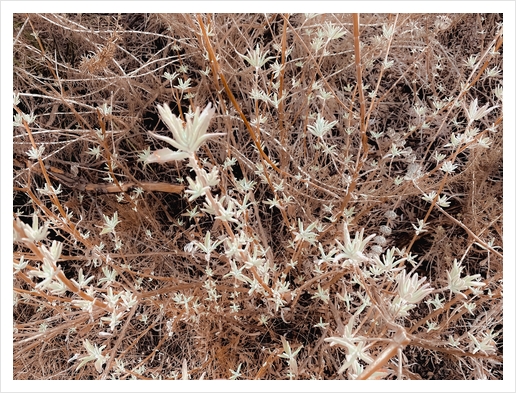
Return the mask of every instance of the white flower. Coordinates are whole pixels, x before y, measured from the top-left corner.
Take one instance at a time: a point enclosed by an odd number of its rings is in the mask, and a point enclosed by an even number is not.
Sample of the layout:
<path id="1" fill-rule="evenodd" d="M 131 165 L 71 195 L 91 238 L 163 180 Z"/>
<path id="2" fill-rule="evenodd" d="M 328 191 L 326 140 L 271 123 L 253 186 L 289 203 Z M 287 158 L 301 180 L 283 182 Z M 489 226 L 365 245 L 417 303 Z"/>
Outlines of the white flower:
<path id="1" fill-rule="evenodd" d="M 303 344 L 294 351 L 292 351 L 292 350 L 289 343 L 284 337 L 285 336 L 280 336 L 283 346 L 284 352 L 278 355 L 278 357 L 282 358 L 287 359 L 288 364 L 292 366 L 295 361 L 295 358 L 300 351 L 303 347 Z"/>
<path id="2" fill-rule="evenodd" d="M 488 104 L 487 104 L 480 108 L 478 108 L 478 99 L 475 99 L 475 100 L 471 102 L 469 108 L 464 108 L 467 118 L 468 116 L 469 123 L 471 123 L 482 118 L 483 117 L 493 110 L 497 108 L 498 108 L 498 106 L 494 106 L 490 108 L 488 108 Z"/>
<path id="3" fill-rule="evenodd" d="M 170 81 L 173 81 L 179 74 L 175 72 L 172 74 L 171 74 L 167 72 L 165 72 L 163 76 L 166 79 Z"/>
<path id="4" fill-rule="evenodd" d="M 77 282 L 75 279 L 71 279 L 71 280 L 78 288 L 82 288 L 87 286 L 89 282 L 95 278 L 94 276 L 91 276 L 87 278 L 85 278 L 83 273 L 83 269 L 82 268 L 79 270 Z"/>
<path id="5" fill-rule="evenodd" d="M 98 160 L 101 154 L 100 147 L 101 146 L 97 146 L 92 148 L 90 146 L 89 151 L 85 152 L 93 156 Z"/>
<path id="6" fill-rule="evenodd" d="M 106 299 L 108 306 L 113 309 L 115 308 L 119 299 L 121 295 L 122 294 L 114 294 L 112 288 L 110 287 L 109 286 L 107 294 L 103 294 L 102 296 Z"/>
<path id="7" fill-rule="evenodd" d="M 49 223 L 45 222 L 42 227 L 39 227 L 39 221 L 38 216 L 35 212 L 33 215 L 32 226 L 22 222 L 19 218 L 16 218 L 14 225 L 23 230 L 24 234 L 29 241 L 34 242 L 39 242 L 45 239 L 48 233 L 48 224 Z M 15 231 L 16 236 L 19 233 Z M 17 237 L 14 238 L 17 239 Z"/>
<path id="8" fill-rule="evenodd" d="M 330 23 L 326 22 L 326 23 L 322 28 L 322 34 L 324 34 L 328 39 L 329 40 L 334 40 L 339 38 L 345 35 L 346 31 L 342 27 L 338 27 L 334 25 L 330 22 Z"/>
<path id="9" fill-rule="evenodd" d="M 102 270 L 104 274 L 105 277 L 99 279 L 98 282 L 99 285 L 105 282 L 109 284 L 115 281 L 116 275 L 117 277 L 117 273 L 115 270 L 111 270 L 107 267 L 103 267 Z"/>
<path id="10" fill-rule="evenodd" d="M 463 61 L 467 67 L 472 68 L 474 68 L 475 65 L 477 60 L 478 56 L 471 55 L 468 59 Z"/>
<path id="11" fill-rule="evenodd" d="M 475 347 L 473 350 L 473 354 L 474 354 L 480 351 L 486 354 L 491 354 L 496 353 L 496 349 L 497 350 L 495 341 L 493 340 L 499 333 L 493 333 L 492 328 L 489 332 L 481 334 L 483 335 L 483 339 L 479 341 L 475 336 L 468 332 L 468 335 Z"/>
<path id="12" fill-rule="evenodd" d="M 215 165 L 209 173 L 208 173 L 203 170 L 201 172 L 208 186 L 214 187 L 218 185 L 220 180 L 219 177 L 219 173 L 218 169 Z"/>
<path id="13" fill-rule="evenodd" d="M 110 317 L 101 317 L 101 320 L 108 322 L 109 322 L 110 328 L 113 331 L 116 326 L 121 323 L 121 319 L 123 316 L 124 312 L 117 313 L 115 310 L 111 315 Z"/>
<path id="14" fill-rule="evenodd" d="M 481 137 L 477 142 L 477 146 L 485 148 L 489 148 L 491 144 L 492 143 L 490 138 L 488 137 Z"/>
<path id="15" fill-rule="evenodd" d="M 220 203 L 218 207 L 219 209 L 219 214 L 215 217 L 221 221 L 232 222 L 238 225 L 239 221 L 234 218 L 235 214 L 236 214 L 235 209 L 235 204 L 233 200 L 231 199 L 230 198 L 227 204 L 227 208 L 224 208 Z"/>
<path id="16" fill-rule="evenodd" d="M 42 145 L 41 145 L 36 149 L 33 147 L 28 151 L 26 153 L 29 157 L 29 159 L 34 160 L 36 160 L 42 157 L 45 147 Z"/>
<path id="17" fill-rule="evenodd" d="M 331 347 L 336 345 L 345 347 L 347 349 L 346 362 L 342 365 L 338 371 L 339 375 L 350 367 L 354 370 L 360 365 L 357 360 L 362 360 L 369 364 L 373 362 L 373 359 L 368 352 L 368 349 L 365 342 L 362 337 L 354 337 L 352 331 L 355 318 L 353 315 L 345 328 L 342 337 L 330 337 L 323 340 L 329 342 Z M 354 343 L 358 341 L 358 345 Z"/>
<path id="18" fill-rule="evenodd" d="M 89 355 L 81 358 L 81 362 L 76 369 L 77 370 L 85 364 L 90 361 L 95 360 L 95 367 L 98 373 L 102 373 L 103 369 L 102 366 L 106 361 L 109 357 L 109 355 L 102 355 L 102 351 L 106 346 L 104 345 L 99 348 L 95 343 L 94 347 L 88 340 L 85 340 L 83 344 L 87 351 Z"/>
<path id="19" fill-rule="evenodd" d="M 19 262 L 17 264 L 14 260 L 13 262 L 13 266 L 15 270 L 15 273 L 17 273 L 24 269 L 25 269 L 29 262 L 24 260 L 24 256 L 22 255 L 20 258 Z"/>
<path id="20" fill-rule="evenodd" d="M 116 225 L 121 222 L 118 218 L 118 212 L 114 212 L 113 217 L 112 219 L 107 216 L 108 215 L 103 215 L 104 220 L 106 224 L 105 225 L 102 230 L 100 234 L 104 234 L 114 232 Z"/>
<path id="21" fill-rule="evenodd" d="M 316 227 L 317 223 L 318 222 L 314 222 L 309 225 L 305 230 L 304 228 L 304 224 L 298 217 L 298 221 L 299 231 L 294 231 L 292 232 L 296 235 L 294 241 L 294 242 L 305 241 L 313 245 L 317 239 L 317 234 L 312 230 Z"/>
<path id="22" fill-rule="evenodd" d="M 384 255 L 382 255 L 382 259 L 376 254 L 372 259 L 375 264 L 370 267 L 370 271 L 375 275 L 379 275 L 383 274 L 387 272 L 395 272 L 401 270 L 402 268 L 396 266 L 402 262 L 406 260 L 406 258 L 402 258 L 396 261 L 394 256 L 395 248 L 391 248 L 386 251 Z"/>
<path id="23" fill-rule="evenodd" d="M 138 301 L 136 297 L 130 292 L 126 290 L 126 291 L 121 294 L 121 298 L 123 302 L 123 305 L 128 309 L 129 309 L 138 304 Z"/>
<path id="24" fill-rule="evenodd" d="M 29 276 L 33 276 L 44 279 L 40 282 L 36 286 L 36 288 L 47 288 L 51 284 L 58 272 L 56 268 L 55 262 L 52 258 L 51 253 L 49 253 L 45 246 L 41 246 L 41 249 L 44 254 L 43 263 L 41 270 L 31 270 L 28 274 Z"/>
<path id="25" fill-rule="evenodd" d="M 366 246 L 369 241 L 377 235 L 373 234 L 364 239 L 363 238 L 364 228 L 360 232 L 356 232 L 353 242 L 350 238 L 349 232 L 347 228 L 347 224 L 344 222 L 344 245 L 337 240 L 336 241 L 338 245 L 342 252 L 336 255 L 334 259 L 334 263 L 341 259 L 345 259 L 353 264 L 360 264 L 361 262 L 365 262 L 369 259 L 363 254 L 363 252 Z"/>
<path id="26" fill-rule="evenodd" d="M 186 192 L 184 193 L 191 194 L 191 195 L 188 199 L 190 202 L 196 199 L 201 196 L 205 195 L 207 190 L 209 190 L 209 186 L 203 186 L 203 185 L 199 178 L 194 179 L 193 181 L 190 177 L 186 177 L 189 183 L 189 189 L 184 191 Z"/>
<path id="27" fill-rule="evenodd" d="M 443 196 L 439 196 L 437 199 L 436 204 L 442 207 L 448 207 L 450 206 L 449 197 L 448 197 L 444 195 Z M 437 195 L 435 191 L 433 191 L 428 194 L 429 195 L 425 194 L 422 198 L 422 199 L 430 203 L 432 203 L 434 199 L 435 199 Z"/>
<path id="28" fill-rule="evenodd" d="M 232 380 L 236 380 L 239 377 L 241 376 L 240 370 L 242 365 L 242 363 L 240 363 L 236 371 L 233 371 L 231 368 L 230 371 L 232 374 L 232 376 L 228 379 Z"/>
<path id="29" fill-rule="evenodd" d="M 153 152 L 146 159 L 145 163 L 158 163 L 162 164 L 171 161 L 179 161 L 190 157 L 189 153 L 178 151 L 172 151 L 171 149 L 166 148 L 160 149 Z M 153 135 L 157 137 L 159 136 Z"/>
<path id="30" fill-rule="evenodd" d="M 427 229 L 424 228 L 428 226 L 428 224 L 423 221 L 425 220 L 417 219 L 418 223 L 418 227 L 414 224 L 412 224 L 412 225 L 416 231 L 416 235 L 419 235 L 424 232 L 427 232 Z"/>
<path id="31" fill-rule="evenodd" d="M 424 284 L 426 277 L 419 279 L 417 273 L 410 277 L 406 274 L 405 270 L 402 270 L 400 274 L 396 277 L 398 283 L 397 290 L 397 295 L 391 301 L 389 304 L 389 310 L 392 316 L 395 318 L 405 317 L 409 315 L 409 311 L 416 307 L 415 305 L 422 300 L 434 290 L 428 283 Z"/>
<path id="32" fill-rule="evenodd" d="M 448 287 L 452 293 L 458 294 L 465 298 L 467 297 L 460 292 L 475 287 L 485 286 L 487 284 L 477 281 L 477 280 L 481 278 L 481 274 L 477 274 L 470 276 L 460 277 L 463 268 L 460 263 L 455 258 L 452 269 L 447 273 L 448 283 Z"/>
<path id="33" fill-rule="evenodd" d="M 500 75 L 500 69 L 496 66 L 492 68 L 487 68 L 485 71 L 486 77 L 495 77 Z"/>
<path id="34" fill-rule="evenodd" d="M 402 270 L 400 274 L 397 277 L 398 287 L 397 285 L 397 290 L 399 297 L 409 303 L 415 304 L 420 302 L 424 298 L 432 292 L 433 290 L 428 283 L 422 284 L 426 281 L 426 277 L 422 277 L 421 279 L 418 279 L 418 274 L 416 273 L 410 277 L 407 275 L 405 270 Z"/>
<path id="35" fill-rule="evenodd" d="M 57 189 L 56 189 L 52 186 L 49 188 L 47 183 L 45 183 L 43 188 L 37 188 L 37 191 L 41 193 L 43 195 L 50 195 L 55 194 L 53 195 L 58 195 L 63 192 L 62 191 L 61 189 L 61 185 L 60 183 Z"/>
<path id="36" fill-rule="evenodd" d="M 93 311 L 93 301 L 85 300 L 72 300 L 72 304 L 79 306 L 81 309 L 82 310 L 87 312 L 90 313 Z"/>
<path id="37" fill-rule="evenodd" d="M 193 116 L 187 118 L 186 125 L 177 117 L 172 113 L 168 105 L 158 105 L 158 111 L 163 121 L 172 132 L 173 138 L 162 136 L 149 131 L 150 134 L 156 138 L 165 141 L 174 147 L 179 150 L 175 152 L 167 148 L 159 150 L 151 154 L 147 160 L 148 163 L 157 162 L 162 163 L 174 160 L 181 160 L 192 156 L 205 141 L 212 137 L 226 135 L 223 133 L 206 134 L 211 119 L 216 111 L 212 107 L 210 102 L 202 112 L 197 108 Z"/>
<path id="38" fill-rule="evenodd" d="M 427 202 L 432 203 L 435 198 L 437 195 L 435 191 L 432 191 L 428 194 L 423 194 L 425 195 L 421 198 Z"/>
<path id="39" fill-rule="evenodd" d="M 211 239 L 211 235 L 210 231 L 208 231 L 205 236 L 204 244 L 197 241 L 194 242 L 193 246 L 200 249 L 206 254 L 205 257 L 205 261 L 209 261 L 211 257 L 211 253 L 215 251 L 215 250 L 222 242 L 223 241 L 218 241 L 212 242 Z"/>
<path id="40" fill-rule="evenodd" d="M 33 123 L 34 122 L 36 117 L 35 116 L 32 112 L 29 116 L 29 114 L 21 114 L 21 115 L 17 113 L 14 117 L 13 126 L 23 126 L 23 120 L 24 120 L 29 124 Z"/>
<path id="41" fill-rule="evenodd" d="M 308 125 L 307 127 L 310 132 L 315 136 L 321 138 L 337 124 L 337 121 L 329 122 L 324 119 L 320 114 L 318 114 L 314 125 Z"/>
<path id="42" fill-rule="evenodd" d="M 449 161 L 445 161 L 440 168 L 443 172 L 452 174 L 454 171 L 457 167 L 458 166 Z"/>
<path id="43" fill-rule="evenodd" d="M 383 36 L 387 39 L 389 39 L 393 36 L 395 28 L 394 25 L 390 25 L 388 26 L 384 24 L 382 27 Z"/>
<path id="44" fill-rule="evenodd" d="M 178 78 L 178 86 L 175 86 L 175 87 L 183 92 L 189 89 L 190 87 L 191 79 L 189 78 L 185 81 L 184 82 L 182 78 Z"/>
<path id="45" fill-rule="evenodd" d="M 151 155 L 150 147 L 148 147 L 139 153 L 138 154 L 138 162 L 140 162 L 144 163 L 144 167 L 147 164 L 148 160 Z"/>
<path id="46" fill-rule="evenodd" d="M 249 63 L 250 65 L 254 67 L 256 71 L 259 69 L 264 65 L 270 60 L 274 57 L 268 57 L 266 56 L 268 52 L 267 50 L 266 52 L 262 53 L 258 44 L 257 43 L 256 49 L 247 51 L 248 55 L 249 56 L 243 55 L 237 52 L 237 54 Z"/>
<path id="47" fill-rule="evenodd" d="M 444 196 L 439 196 L 438 200 L 437 200 L 436 204 L 442 207 L 449 207 L 450 205 L 449 199 L 448 197 L 443 195 Z"/>

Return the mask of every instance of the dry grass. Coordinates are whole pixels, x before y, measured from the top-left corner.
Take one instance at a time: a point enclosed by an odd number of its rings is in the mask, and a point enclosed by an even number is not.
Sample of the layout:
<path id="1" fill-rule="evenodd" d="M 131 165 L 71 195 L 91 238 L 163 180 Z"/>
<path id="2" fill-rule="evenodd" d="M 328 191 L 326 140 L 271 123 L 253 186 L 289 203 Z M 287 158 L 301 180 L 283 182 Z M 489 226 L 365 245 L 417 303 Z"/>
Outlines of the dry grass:
<path id="1" fill-rule="evenodd" d="M 238 379 L 503 379 L 502 301 L 502 127 L 502 20 L 499 14 L 363 14 L 286 15 L 282 14 L 133 14 L 111 15 L 75 14 L 21 14 L 14 17 L 14 87 L 19 99 L 13 114 L 35 115 L 33 121 L 20 120 L 14 131 L 14 216 L 19 238 L 14 247 L 14 262 L 28 264 L 14 269 L 14 379 L 227 379 L 238 374 Z M 224 132 L 226 136 L 211 139 L 197 151 L 199 169 L 195 175 L 185 161 L 143 165 L 143 151 L 166 147 L 147 133 L 168 134 L 157 113 L 157 104 L 168 103 L 174 113 L 184 119 L 190 107 L 203 109 L 210 101 L 217 110 L 208 132 Z M 187 177 L 198 178 L 201 168 L 220 170 L 220 182 L 209 191 L 226 209 L 234 202 L 234 222 L 224 222 L 206 211 L 191 219 L 187 212 L 204 208 L 204 196 L 189 202 Z M 55 240 L 63 245 L 51 286 L 42 285 L 44 251 Z M 428 296 L 406 304 L 406 313 L 394 306 L 403 293 L 401 272 L 415 279 L 413 290 L 424 287 Z M 485 286 L 466 285 L 459 293 L 450 291 L 448 277 L 456 260 L 462 263 L 461 277 Z M 334 260 L 362 229 L 365 237 L 377 234 L 354 255 Z M 32 242 L 20 222 L 32 225 L 35 213 L 49 234 Z M 199 248 L 189 251 L 193 241 L 204 242 L 209 231 L 212 241 L 223 241 L 208 257 Z M 76 368 L 87 355 L 85 340 L 102 349 L 97 371 L 94 360 Z M 127 308 L 119 297 L 110 306 L 108 297 L 132 293 L 138 304 Z M 245 258 L 236 258 L 227 248 L 240 236 Z M 113 232 L 100 233 L 115 211 L 120 221 Z M 255 68 L 244 58 L 259 49 L 264 61 Z M 493 110 L 473 120 L 473 102 Z M 399 264 L 380 268 L 388 251 Z M 30 160 L 26 152 L 43 147 L 42 157 Z M 112 310 L 122 314 L 113 330 L 109 325 Z M 241 280 L 229 275 L 233 263 L 246 278 Z M 241 185 L 242 178 L 256 183 L 250 192 Z M 80 274 L 94 279 L 78 288 Z M 353 348 L 360 354 L 358 360 L 350 358 Z M 419 219 L 426 230 L 416 234 Z M 298 354 L 287 360 L 289 347 Z M 325 120 L 324 136 L 316 134 Z M 452 164 L 457 167 L 448 173 L 442 170 Z M 44 190 L 61 188 L 58 195 Z M 178 88 L 189 79 L 189 88 Z M 117 275 L 107 280 L 106 271 Z"/>

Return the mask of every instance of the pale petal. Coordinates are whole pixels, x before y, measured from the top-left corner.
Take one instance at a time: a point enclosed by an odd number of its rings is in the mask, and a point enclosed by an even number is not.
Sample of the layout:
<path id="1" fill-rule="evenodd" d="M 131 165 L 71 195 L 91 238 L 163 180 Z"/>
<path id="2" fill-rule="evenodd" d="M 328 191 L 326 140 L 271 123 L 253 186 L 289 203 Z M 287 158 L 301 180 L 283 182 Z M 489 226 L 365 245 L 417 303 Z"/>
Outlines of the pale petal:
<path id="1" fill-rule="evenodd" d="M 159 105 L 157 106 L 158 110 L 158 111 L 162 119 L 170 130 L 173 132 L 174 136 L 176 136 L 176 132 L 178 132 L 183 129 L 183 125 L 181 121 L 172 113 L 168 105 L 164 103 L 164 106 Z"/>
<path id="2" fill-rule="evenodd" d="M 168 143 L 174 147 L 181 150 L 184 147 L 179 143 L 174 140 L 174 139 L 156 134 L 150 131 L 148 131 L 150 135 L 151 135 L 156 138 L 166 142 Z"/>
<path id="3" fill-rule="evenodd" d="M 189 153 L 178 151 L 173 151 L 167 148 L 163 148 L 165 149 L 160 149 L 152 153 L 147 160 L 147 163 L 165 163 L 171 161 L 179 161 L 190 157 Z"/>
<path id="4" fill-rule="evenodd" d="M 167 126 L 173 134 L 173 138 L 166 137 L 149 132 L 154 137 L 166 142 L 183 152 L 188 153 L 195 153 L 200 146 L 208 139 L 212 137 L 226 135 L 222 133 L 206 134 L 211 120 L 215 113 L 215 111 L 210 102 L 201 112 L 198 106 L 193 115 L 188 117 L 185 124 L 178 117 L 173 114 L 168 105 L 164 104 L 164 106 L 158 105 L 158 111 L 162 120 Z M 161 162 L 160 159 L 155 157 L 153 162 Z"/>

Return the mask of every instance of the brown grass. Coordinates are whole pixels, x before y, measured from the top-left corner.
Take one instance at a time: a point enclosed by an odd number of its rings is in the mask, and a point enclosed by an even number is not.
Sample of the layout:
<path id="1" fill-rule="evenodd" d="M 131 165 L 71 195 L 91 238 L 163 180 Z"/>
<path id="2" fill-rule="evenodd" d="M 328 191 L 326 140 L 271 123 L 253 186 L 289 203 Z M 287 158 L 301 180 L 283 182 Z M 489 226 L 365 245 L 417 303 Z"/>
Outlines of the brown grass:
<path id="1" fill-rule="evenodd" d="M 32 243 L 23 233 L 14 246 L 15 264 L 23 257 L 28 266 L 14 271 L 14 379 L 229 379 L 238 368 L 242 379 L 310 379 L 332 380 L 369 377 L 387 379 L 503 379 L 502 264 L 503 251 L 502 188 L 502 112 L 503 38 L 500 14 L 324 14 L 311 17 L 301 14 L 120 14 L 18 14 L 14 16 L 14 88 L 20 99 L 12 114 L 34 114 L 35 121 L 14 126 L 14 218 L 31 225 L 35 213 L 50 230 L 45 239 Z M 139 157 L 147 147 L 152 151 L 166 147 L 146 132 L 169 133 L 157 115 L 156 104 L 168 103 L 176 115 L 184 118 L 189 108 L 204 108 L 210 101 L 217 110 L 208 132 L 224 132 L 227 136 L 212 139 L 197 151 L 200 167 L 220 170 L 220 182 L 210 193 L 243 204 L 246 193 L 249 199 L 236 224 L 227 225 L 206 212 L 190 220 L 187 211 L 203 208 L 203 198 L 188 202 L 186 177 L 196 177 L 185 162 L 143 165 Z M 391 307 L 399 291 L 397 271 L 371 272 L 375 258 L 392 248 L 396 259 L 410 257 L 397 267 L 424 278 L 434 291 L 403 316 L 393 315 Z M 249 250 L 267 261 L 250 270 L 219 245 L 208 263 L 202 251 L 184 251 L 193 240 L 204 242 L 208 230 L 213 241 L 246 234 Z M 364 248 L 365 261 L 357 265 L 316 261 L 345 243 L 345 221 L 350 233 L 379 234 Z M 49 247 L 54 239 L 64 245 L 58 264 L 63 292 L 36 285 L 43 279 L 33 275 L 42 266 L 42 246 Z M 447 289 L 447 275 L 456 260 L 463 262 L 461 276 L 474 276 L 486 286 L 463 291 L 464 297 Z M 330 346 L 330 337 L 343 337 L 350 328 L 356 344 L 365 343 L 367 356 L 348 369 L 341 369 L 349 352 L 345 345 Z M 106 303 L 108 294 L 133 293 L 138 305 L 124 311 L 121 321 L 112 331 L 106 321 L 115 307 Z M 97 345 L 108 358 L 98 373 L 92 360 L 76 370 L 86 353 L 85 340 Z M 468 125 L 467 111 L 474 100 L 494 110 Z M 300 223 L 319 223 L 313 241 L 296 241 Z M 336 124 L 320 139 L 310 131 L 319 117 Z M 230 276 L 231 263 L 236 263 L 247 278 L 258 281 L 258 290 Z M 258 47 L 267 59 L 257 70 L 242 58 Z M 101 234 L 105 215 L 112 218 L 116 211 L 120 220 L 114 233 Z M 421 199 L 432 192 L 449 197 L 449 208 Z M 41 159 L 28 160 L 27 150 L 45 146 Z M 474 344 L 491 333 L 495 336 L 483 352 Z M 78 307 L 77 299 L 95 300 L 90 313 Z M 240 179 L 256 182 L 253 192 L 239 190 Z M 85 277 L 96 277 L 83 288 L 76 288 L 81 268 Z M 283 356 L 287 343 L 296 355 L 289 364 Z M 112 281 L 101 281 L 107 268 L 118 273 Z M 457 166 L 452 174 L 442 172 L 445 160 Z M 44 186 L 62 189 L 59 195 L 44 195 Z M 457 147 L 449 146 L 453 137 L 468 135 Z M 437 295 L 443 301 L 440 309 L 427 303 Z M 191 81 L 188 90 L 178 90 L 179 79 Z M 283 285 L 279 307 L 271 295 Z M 426 222 L 426 231 L 416 235 L 418 220 Z M 344 35 L 329 40 L 330 30 Z M 178 74 L 171 82 L 163 73 Z M 118 299 L 117 312 L 124 310 Z"/>

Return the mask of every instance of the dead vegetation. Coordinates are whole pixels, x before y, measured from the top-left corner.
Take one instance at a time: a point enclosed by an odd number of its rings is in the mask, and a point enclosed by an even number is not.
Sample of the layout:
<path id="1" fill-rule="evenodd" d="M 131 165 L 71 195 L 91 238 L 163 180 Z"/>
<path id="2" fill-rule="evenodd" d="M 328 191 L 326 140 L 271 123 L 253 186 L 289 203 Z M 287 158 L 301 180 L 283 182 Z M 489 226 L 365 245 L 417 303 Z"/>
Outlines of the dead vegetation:
<path id="1" fill-rule="evenodd" d="M 502 127 L 502 20 L 500 14 L 290 14 L 120 14 L 19 14 L 14 16 L 14 228 L 14 379 L 22 379 L 398 379 L 503 379 L 502 250 Z M 148 163 L 150 153 L 167 146 L 147 132 L 171 136 L 156 107 L 167 103 L 179 119 L 211 102 L 215 110 L 207 132 L 226 134 L 209 140 L 198 149 L 192 162 Z M 190 200 L 192 183 L 199 183 L 205 172 L 215 179 L 199 198 Z M 228 213 L 225 219 L 215 218 L 214 205 Z"/>

